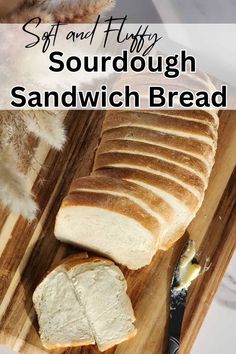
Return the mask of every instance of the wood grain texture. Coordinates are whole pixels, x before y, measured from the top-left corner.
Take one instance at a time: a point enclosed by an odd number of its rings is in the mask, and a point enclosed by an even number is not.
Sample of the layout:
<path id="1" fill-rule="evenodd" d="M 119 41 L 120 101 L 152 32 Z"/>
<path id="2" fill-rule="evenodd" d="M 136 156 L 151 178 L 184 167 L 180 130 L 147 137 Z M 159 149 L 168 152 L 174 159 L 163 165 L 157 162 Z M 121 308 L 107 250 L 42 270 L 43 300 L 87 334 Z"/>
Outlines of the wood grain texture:
<path id="1" fill-rule="evenodd" d="M 31 179 L 34 193 L 40 206 L 37 220 L 30 225 L 20 217 L 9 214 L 7 210 L 0 210 L 0 316 L 1 323 L 0 343 L 5 344 L 24 354 L 48 353 L 42 347 L 39 339 L 37 322 L 32 304 L 32 294 L 39 280 L 51 265 L 63 257 L 79 251 L 70 246 L 62 244 L 54 238 L 53 232 L 55 217 L 63 197 L 67 191 L 74 176 L 83 176 L 89 174 L 92 166 L 94 153 L 99 140 L 102 121 L 104 112 L 70 112 L 66 119 L 68 140 L 62 154 L 43 146 L 38 148 L 38 161 L 44 161 L 43 168 L 32 172 Z M 216 290 L 235 248 L 236 238 L 236 112 L 222 112 L 220 119 L 219 142 L 215 164 L 202 208 L 188 229 L 190 236 L 196 241 L 200 256 L 201 265 L 205 263 L 206 257 L 210 258 L 211 268 L 199 277 L 190 290 L 183 326 L 181 346 L 181 354 L 188 354 L 195 339 Z M 135 310 L 138 333 L 135 338 L 107 351 L 106 354 L 165 354 L 168 320 L 169 288 L 173 268 L 181 248 L 186 239 L 186 234 L 173 248 L 166 252 L 158 252 L 150 266 L 137 271 L 129 271 L 123 267 L 128 284 L 128 290 Z M 54 354 L 91 354 L 99 353 L 95 345 L 81 348 L 55 350 L 50 352 Z M 43 178 L 44 184 L 39 183 Z"/>

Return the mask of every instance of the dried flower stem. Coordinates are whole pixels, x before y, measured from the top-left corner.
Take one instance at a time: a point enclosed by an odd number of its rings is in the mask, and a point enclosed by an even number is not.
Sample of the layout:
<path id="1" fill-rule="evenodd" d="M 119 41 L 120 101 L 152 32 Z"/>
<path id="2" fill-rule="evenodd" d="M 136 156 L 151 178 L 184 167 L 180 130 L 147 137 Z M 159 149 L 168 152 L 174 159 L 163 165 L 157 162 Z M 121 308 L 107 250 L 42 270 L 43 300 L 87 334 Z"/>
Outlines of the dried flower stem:
<path id="1" fill-rule="evenodd" d="M 3 204 L 9 208 L 15 213 L 19 213 L 29 220 L 34 219 L 37 210 L 37 206 L 32 197 L 27 187 L 27 180 L 26 176 L 19 172 L 12 166 L 17 165 L 17 157 L 14 150 L 8 149 L 9 150 L 1 151 L 0 160 L 1 167 L 0 172 L 0 199 Z"/>

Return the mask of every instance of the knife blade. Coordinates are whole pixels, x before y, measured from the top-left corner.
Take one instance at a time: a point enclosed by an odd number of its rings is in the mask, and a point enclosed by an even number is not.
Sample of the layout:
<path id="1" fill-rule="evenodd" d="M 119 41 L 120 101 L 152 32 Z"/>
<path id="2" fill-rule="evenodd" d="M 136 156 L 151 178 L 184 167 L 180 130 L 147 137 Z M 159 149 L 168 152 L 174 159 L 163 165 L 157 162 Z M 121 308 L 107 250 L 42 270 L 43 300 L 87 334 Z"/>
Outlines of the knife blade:
<path id="1" fill-rule="evenodd" d="M 180 276 L 180 272 L 181 264 L 186 263 L 186 257 L 190 257 L 189 262 L 191 265 L 194 264 L 198 265 L 198 262 L 195 257 L 195 252 L 194 241 L 188 240 L 184 246 L 181 252 L 174 270 L 171 283 L 170 300 L 169 326 L 169 336 L 168 341 L 167 354 L 178 354 L 179 350 L 180 342 L 181 328 L 185 310 L 188 291 L 189 286 L 191 282 L 185 287 L 181 287 L 182 281 Z M 199 267 L 198 275 L 200 270 L 200 265 Z"/>

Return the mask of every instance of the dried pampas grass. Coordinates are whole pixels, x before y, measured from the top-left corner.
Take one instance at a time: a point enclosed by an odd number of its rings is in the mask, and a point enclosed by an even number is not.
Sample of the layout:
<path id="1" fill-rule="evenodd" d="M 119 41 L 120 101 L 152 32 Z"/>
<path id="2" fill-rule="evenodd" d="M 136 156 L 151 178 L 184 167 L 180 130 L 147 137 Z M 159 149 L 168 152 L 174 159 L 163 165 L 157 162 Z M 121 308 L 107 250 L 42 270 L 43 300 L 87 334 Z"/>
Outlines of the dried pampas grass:
<path id="1" fill-rule="evenodd" d="M 106 11 L 114 6 L 114 0 L 92 0 L 66 1 L 60 0 L 59 2 L 61 3 L 60 7 L 55 10 L 54 15 L 54 20 L 57 22 L 80 23 L 89 23 L 95 20 L 99 14 L 103 14 Z"/>
<path id="2" fill-rule="evenodd" d="M 32 135 L 46 142 L 54 148 L 58 150 L 62 149 L 66 140 L 66 136 L 63 121 L 67 111 L 1 111 L 0 114 L 0 203 L 9 208 L 12 212 L 21 214 L 30 221 L 36 216 L 37 206 L 33 198 L 27 185 L 27 178 L 26 173 L 32 164 L 35 163 L 34 156 L 34 148 L 32 148 Z"/>
<path id="3" fill-rule="evenodd" d="M 95 20 L 98 15 L 103 13 L 112 7 L 114 3 L 113 0 L 18 0 L 18 5 L 17 10 L 6 15 L 1 19 L 1 22 L 10 23 L 23 23 L 35 17 L 40 17 L 43 23 L 48 23 L 52 22 L 83 23 L 89 23 Z"/>
<path id="4" fill-rule="evenodd" d="M 58 111 L 56 115 L 54 111 L 31 111 L 30 114 L 25 114 L 21 116 L 26 126 L 28 132 L 32 132 L 35 136 L 40 138 L 49 144 L 56 149 L 60 150 L 63 146 L 66 140 L 65 129 L 64 131 L 63 121 L 65 114 L 63 111 Z"/>
<path id="5" fill-rule="evenodd" d="M 0 158 L 0 198 L 1 202 L 13 212 L 21 214 L 30 221 L 34 219 L 37 211 L 37 206 L 30 193 L 27 187 L 27 177 L 23 174 L 18 171 L 15 167 L 17 164 L 17 156 L 14 150 L 9 148 L 1 151 Z"/>

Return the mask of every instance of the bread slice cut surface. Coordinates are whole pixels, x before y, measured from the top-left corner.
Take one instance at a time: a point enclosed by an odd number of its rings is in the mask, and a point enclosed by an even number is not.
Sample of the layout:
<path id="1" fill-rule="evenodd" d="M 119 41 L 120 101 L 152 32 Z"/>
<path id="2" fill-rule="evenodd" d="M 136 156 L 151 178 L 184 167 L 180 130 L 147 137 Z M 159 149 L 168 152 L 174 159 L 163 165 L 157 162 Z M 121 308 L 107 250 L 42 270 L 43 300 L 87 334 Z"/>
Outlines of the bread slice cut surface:
<path id="1" fill-rule="evenodd" d="M 55 236 L 61 241 L 70 243 L 76 246 L 81 246 L 86 249 L 105 255 L 119 263 L 126 265 L 131 269 L 137 269 L 150 262 L 155 251 L 157 239 L 156 239 L 160 226 L 157 220 L 146 212 L 145 210 L 134 204 L 126 198 L 122 198 L 104 193 L 97 193 L 80 191 L 68 195 L 58 213 L 55 226 Z M 110 225 L 108 229 L 106 225 Z"/>
<path id="2" fill-rule="evenodd" d="M 51 349 L 70 346 L 86 345 L 95 343 L 88 321 L 82 306 L 78 301 L 71 282 L 63 266 L 60 266 L 51 272 L 40 284 L 35 291 L 33 297 L 34 306 L 38 315 L 38 319 L 40 328 L 40 334 L 43 345 L 48 349 Z"/>
<path id="3" fill-rule="evenodd" d="M 40 328 L 40 335 L 44 346 L 48 349 L 86 345 L 97 343 L 100 351 L 103 351 L 132 337 L 136 334 L 136 329 L 133 323 L 135 319 L 131 303 L 126 291 L 127 285 L 123 275 L 119 269 L 113 262 L 103 259 L 97 257 L 84 259 L 77 259 L 74 255 L 71 260 L 67 259 L 46 276 L 36 289 L 33 295 L 33 301 L 38 317 Z"/>

